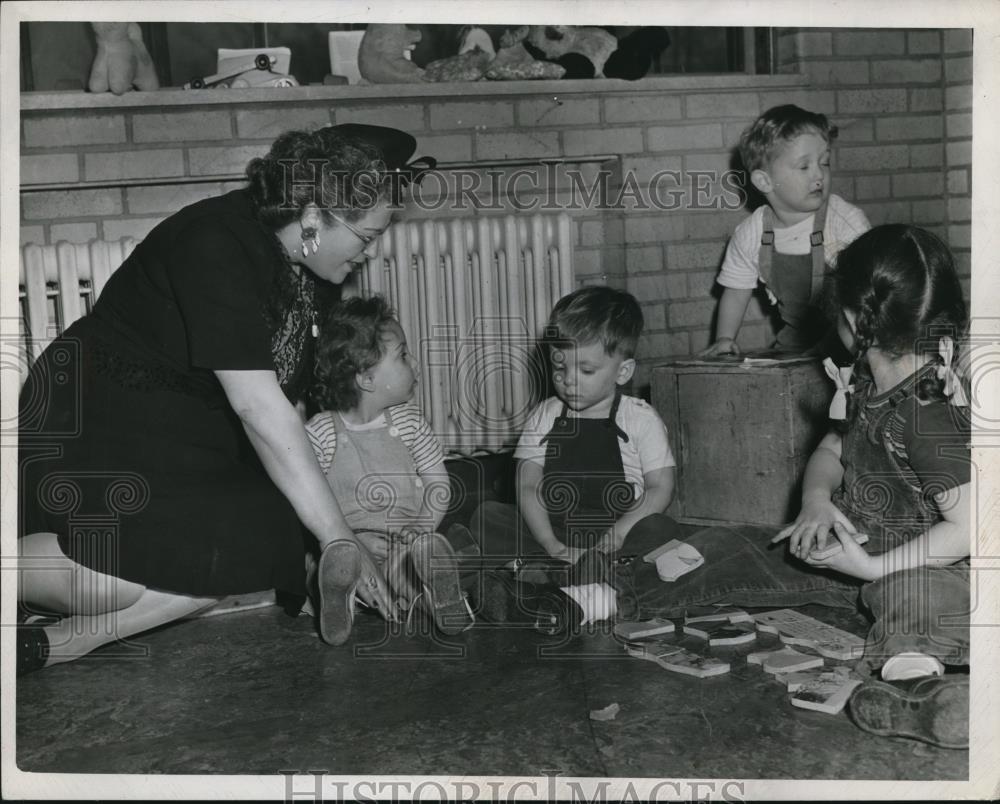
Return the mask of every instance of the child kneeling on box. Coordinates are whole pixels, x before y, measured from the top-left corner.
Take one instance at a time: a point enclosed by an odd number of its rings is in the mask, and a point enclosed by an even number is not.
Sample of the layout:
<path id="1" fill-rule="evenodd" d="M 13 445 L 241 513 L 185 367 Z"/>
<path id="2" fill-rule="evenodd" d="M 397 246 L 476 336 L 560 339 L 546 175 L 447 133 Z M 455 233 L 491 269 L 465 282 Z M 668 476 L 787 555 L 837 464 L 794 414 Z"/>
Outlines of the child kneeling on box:
<path id="1" fill-rule="evenodd" d="M 524 533 L 566 570 L 572 565 L 589 567 L 575 579 L 571 572 L 558 586 L 574 586 L 603 578 L 602 560 L 579 562 L 590 550 L 614 556 L 642 530 L 654 531 L 657 544 L 672 522 L 662 514 L 674 496 L 675 464 L 664 423 L 648 403 L 621 392 L 635 372 L 635 352 L 643 324 L 642 308 L 631 294 L 605 286 L 589 286 L 565 296 L 554 307 L 544 334 L 555 394 L 539 404 L 529 416 L 517 446 L 517 507 L 491 502 L 482 505 L 473 520 L 473 534 L 480 545 L 502 545 L 524 553 Z M 502 589 L 491 594 L 489 583 L 501 580 L 507 588 L 506 599 L 519 598 L 525 612 L 525 591 L 501 572 L 484 578 L 484 618 L 507 622 L 513 613 L 502 602 Z"/>
<path id="2" fill-rule="evenodd" d="M 472 614 L 459 584 L 458 561 L 450 542 L 435 531 L 449 505 L 450 487 L 442 447 L 412 400 L 418 377 L 415 361 L 408 351 L 405 334 L 382 296 L 367 298 L 350 298 L 334 306 L 322 327 L 317 347 L 315 403 L 324 411 L 312 417 L 306 426 L 311 443 L 345 517 L 360 542 L 339 541 L 331 543 L 321 555 L 317 567 L 319 598 L 318 614 L 320 635 L 328 644 L 341 645 L 349 638 L 353 622 L 354 591 L 360 583 L 378 583 L 376 578 L 359 578 L 360 550 L 365 548 L 381 566 L 401 608 L 410 609 L 418 603 L 430 614 L 440 631 L 451 635 L 472 626 Z"/>

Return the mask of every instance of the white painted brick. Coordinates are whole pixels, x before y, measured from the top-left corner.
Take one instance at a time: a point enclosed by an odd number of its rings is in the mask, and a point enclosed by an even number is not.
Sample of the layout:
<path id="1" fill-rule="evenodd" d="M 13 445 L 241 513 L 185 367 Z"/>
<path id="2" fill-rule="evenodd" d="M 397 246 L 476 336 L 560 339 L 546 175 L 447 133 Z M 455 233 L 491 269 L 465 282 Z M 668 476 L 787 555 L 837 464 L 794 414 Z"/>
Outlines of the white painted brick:
<path id="1" fill-rule="evenodd" d="M 651 127 L 647 130 L 648 150 L 655 151 L 708 149 L 723 148 L 721 124 L 715 123 L 698 125 L 682 125 L 658 127 Z"/>
<path id="2" fill-rule="evenodd" d="M 972 113 L 951 113 L 947 115 L 947 134 L 948 138 L 960 138 L 972 136 Z"/>
<path id="3" fill-rule="evenodd" d="M 641 305 L 642 309 L 644 322 L 644 331 L 654 331 L 666 329 L 666 312 L 663 303 Z"/>
<path id="4" fill-rule="evenodd" d="M 596 124 L 600 122 L 600 102 L 598 98 L 563 98 L 555 99 L 549 97 L 522 101 L 517 104 L 517 118 L 519 126 L 532 127 Z"/>
<path id="5" fill-rule="evenodd" d="M 746 215 L 746 211 L 742 209 L 730 211 L 726 210 L 700 212 L 685 215 L 685 226 L 688 238 L 692 240 L 725 240 L 730 236 L 738 224 Z"/>
<path id="6" fill-rule="evenodd" d="M 332 113 L 336 124 L 355 123 L 386 126 L 413 132 L 424 129 L 424 106 L 420 104 L 360 105 L 343 105 L 339 104 L 333 108 Z"/>
<path id="7" fill-rule="evenodd" d="M 65 148 L 82 145 L 122 143 L 126 141 L 125 119 L 123 115 L 91 115 L 75 116 L 63 115 L 39 118 L 27 117 L 23 120 L 24 144 L 25 148 L 41 148 L 56 147 Z"/>
<path id="8" fill-rule="evenodd" d="M 221 194 L 220 185 L 216 183 L 141 187 L 131 187 L 126 189 L 126 198 L 128 213 L 134 215 L 147 215 L 151 213 L 159 213 L 170 214 L 194 202 Z"/>
<path id="9" fill-rule="evenodd" d="M 916 116 L 912 115 L 896 117 L 883 117 L 876 120 L 876 138 L 881 141 L 908 141 L 924 139 L 935 139 L 940 140 L 942 136 L 942 119 L 940 114 Z"/>
<path id="10" fill-rule="evenodd" d="M 98 228 L 96 222 L 80 222 L 76 223 L 52 224 L 49 228 L 49 234 L 50 242 L 55 243 L 62 241 L 74 243 L 85 243 L 98 237 Z"/>
<path id="11" fill-rule="evenodd" d="M 945 93 L 945 108 L 949 110 L 972 109 L 972 88 L 970 85 L 946 86 Z"/>
<path id="12" fill-rule="evenodd" d="M 242 174 L 245 170 L 247 163 L 253 158 L 266 155 L 270 146 L 266 144 L 253 145 L 190 148 L 188 152 L 189 169 L 188 174 L 193 176 Z"/>
<path id="13" fill-rule="evenodd" d="M 834 60 L 830 61 L 806 61 L 803 66 L 812 83 L 826 85 L 849 85 L 868 84 L 870 80 L 869 62 L 865 60 Z"/>
<path id="14" fill-rule="evenodd" d="M 22 198 L 22 217 L 27 220 L 36 220 L 102 216 L 117 215 L 122 213 L 121 191 L 113 189 L 83 189 L 70 191 L 48 191 L 25 194 Z"/>
<path id="15" fill-rule="evenodd" d="M 79 178 L 78 156 L 74 154 L 54 154 L 22 156 L 20 160 L 20 184 L 34 184 L 64 182 L 77 182 Z"/>
<path id="16" fill-rule="evenodd" d="M 874 140 L 874 122 L 872 118 L 866 117 L 854 117 L 852 118 L 845 118 L 835 121 L 838 128 L 837 142 L 846 143 L 871 142 Z"/>
<path id="17" fill-rule="evenodd" d="M 671 243 L 667 248 L 667 263 L 669 270 L 713 269 L 718 268 L 721 263 L 725 248 L 725 242 L 705 242 L 703 243 Z"/>
<path id="18" fill-rule="evenodd" d="M 681 115 L 681 99 L 677 96 L 658 95 L 640 95 L 633 97 L 604 97 L 604 120 L 611 125 L 629 122 L 647 121 L 651 122 L 680 119 Z"/>
<path id="19" fill-rule="evenodd" d="M 174 111 L 162 113 L 141 113 L 132 115 L 132 138 L 135 143 L 218 140 L 227 140 L 232 138 L 230 111 L 204 111 Z"/>
<path id="20" fill-rule="evenodd" d="M 436 129 L 474 128 L 483 129 L 511 127 L 514 122 L 514 108 L 512 102 L 464 103 L 440 102 L 430 106 L 430 116 L 431 128 Z"/>
<path id="21" fill-rule="evenodd" d="M 528 158 L 560 155 L 558 132 L 552 131 L 530 132 L 477 133 L 475 141 L 476 158 L 483 160 L 492 158 L 504 159 Z"/>
<path id="22" fill-rule="evenodd" d="M 668 298 L 667 275 L 662 272 L 628 277 L 627 284 L 628 291 L 641 300 L 660 300 Z"/>
<path id="23" fill-rule="evenodd" d="M 472 161 L 472 137 L 464 134 L 444 135 L 436 135 L 422 134 L 417 137 L 417 145 L 416 156 L 426 155 L 435 158 L 440 162 L 467 162 Z"/>
<path id="24" fill-rule="evenodd" d="M 910 167 L 916 168 L 927 167 L 941 167 L 944 162 L 944 158 L 945 154 L 943 144 L 940 142 L 921 145 L 910 145 Z"/>
<path id="25" fill-rule="evenodd" d="M 183 151 L 179 149 L 149 149 L 136 151 L 85 153 L 84 158 L 84 172 L 88 181 L 179 176 L 184 174 Z"/>
<path id="26" fill-rule="evenodd" d="M 668 271 L 666 274 L 667 284 L 667 299 L 682 299 L 692 295 L 689 289 L 688 278 L 689 275 L 684 272 L 672 272 Z"/>
<path id="27" fill-rule="evenodd" d="M 892 170 L 907 166 L 909 161 L 908 148 L 904 145 L 892 145 L 888 146 L 870 146 L 842 147 L 837 149 L 836 154 L 837 166 L 839 170 L 854 171 L 869 171 Z"/>
<path id="28" fill-rule="evenodd" d="M 718 275 L 718 271 L 695 271 L 680 275 L 686 277 L 687 291 L 689 296 L 693 298 L 705 298 L 710 296 L 715 288 Z"/>
<path id="29" fill-rule="evenodd" d="M 943 175 L 939 172 L 931 172 L 927 173 L 899 173 L 893 174 L 892 179 L 893 196 L 897 198 L 919 196 L 938 196 L 942 194 L 944 189 Z"/>
<path id="30" fill-rule="evenodd" d="M 941 63 L 939 59 L 897 59 L 893 60 L 876 60 L 872 62 L 872 81 L 876 84 L 893 84 L 897 83 L 910 84 L 939 82 L 941 77 Z"/>
<path id="31" fill-rule="evenodd" d="M 971 198 L 950 198 L 947 203 L 948 211 L 948 217 L 950 222 L 971 221 Z"/>
<path id="32" fill-rule="evenodd" d="M 778 105 L 789 104 L 794 104 L 810 111 L 823 113 L 830 116 L 835 108 L 835 94 L 834 90 L 812 89 L 790 89 L 786 90 L 760 93 L 760 102 L 762 111 Z M 748 126 L 753 120 L 747 120 Z"/>
<path id="33" fill-rule="evenodd" d="M 953 224 L 948 226 L 947 231 L 947 241 L 952 248 L 971 248 L 971 226 L 967 224 Z"/>
<path id="34" fill-rule="evenodd" d="M 683 168 L 683 159 L 679 156 L 663 156 L 643 157 L 629 156 L 622 159 L 622 167 L 624 174 L 633 173 L 637 181 L 643 186 L 655 176 L 663 171 L 671 171 L 681 175 Z M 666 178 L 661 179 L 666 183 Z"/>
<path id="35" fill-rule="evenodd" d="M 46 240 L 44 227 L 39 225 L 23 225 L 19 226 L 20 244 L 22 246 L 29 244 L 46 244 Z"/>
<path id="36" fill-rule="evenodd" d="M 966 52 L 973 50 L 973 33 L 971 29 L 946 29 L 944 32 L 944 49 L 946 53 Z"/>
<path id="37" fill-rule="evenodd" d="M 944 221 L 945 215 L 945 203 L 939 199 L 934 200 L 914 201 L 911 206 L 911 222 L 916 225 L 924 226 L 939 225 Z"/>
<path id="38" fill-rule="evenodd" d="M 911 55 L 928 55 L 940 53 L 942 45 L 942 36 L 940 31 L 936 30 L 928 30 L 926 31 L 911 31 L 907 33 L 907 52 Z"/>
<path id="39" fill-rule="evenodd" d="M 749 92 L 739 93 L 715 93 L 693 94 L 685 97 L 685 109 L 687 118 L 712 117 L 727 117 L 754 118 L 760 114 L 760 102 L 756 93 Z"/>
<path id="40" fill-rule="evenodd" d="M 668 213 L 662 213 L 658 215 L 642 215 L 634 214 L 626 216 L 625 223 L 626 228 L 625 237 L 626 242 L 630 244 L 636 243 L 667 242 L 678 241 L 684 239 L 684 220 L 682 216 Z"/>
<path id="41" fill-rule="evenodd" d="M 927 111 L 940 111 L 943 107 L 943 94 L 941 88 L 915 88 L 910 91 L 910 111 L 916 112 Z"/>
<path id="42" fill-rule="evenodd" d="M 638 351 L 645 359 L 650 360 L 675 356 L 682 356 L 691 354 L 689 336 L 685 331 L 678 333 L 646 333 L 641 336 Z"/>
<path id="43" fill-rule="evenodd" d="M 235 118 L 237 137 L 245 139 L 262 139 L 273 140 L 286 131 L 296 129 L 312 130 L 331 124 L 331 114 L 329 109 L 316 107 L 300 107 L 296 106 L 259 109 L 238 109 L 235 113 Z"/>
<path id="44" fill-rule="evenodd" d="M 950 166 L 967 165 L 971 165 L 972 161 L 972 144 L 971 140 L 967 140 L 956 142 L 950 142 L 946 144 L 946 163 Z"/>
<path id="45" fill-rule="evenodd" d="M 905 35 L 903 31 L 885 30 L 876 31 L 839 31 L 834 33 L 834 54 L 848 56 L 862 56 L 869 55 L 878 56 L 900 54 L 905 53 Z"/>
<path id="46" fill-rule="evenodd" d="M 832 34 L 828 32 L 812 31 L 800 31 L 797 35 L 798 52 L 805 58 L 827 56 L 832 55 L 833 49 Z"/>
<path id="47" fill-rule="evenodd" d="M 641 128 L 600 128 L 598 129 L 567 129 L 563 131 L 564 152 L 569 155 L 623 154 L 644 152 Z"/>
<path id="48" fill-rule="evenodd" d="M 118 240 L 124 237 L 131 237 L 137 240 L 142 240 L 157 224 L 161 222 L 162 218 L 130 218 L 110 219 L 103 221 L 103 238 L 107 240 Z"/>
<path id="49" fill-rule="evenodd" d="M 668 313 L 669 323 L 671 328 L 689 327 L 703 325 L 710 323 L 717 304 L 713 298 L 707 300 L 670 303 L 668 307 Z"/>
<path id="50" fill-rule="evenodd" d="M 967 194 L 969 191 L 969 175 L 967 169 L 960 169 L 958 170 L 949 170 L 946 179 L 947 191 L 951 194 Z"/>
<path id="51" fill-rule="evenodd" d="M 865 204 L 863 209 L 871 224 L 875 226 L 887 223 L 909 222 L 911 216 L 910 203 L 905 201 L 887 201 L 885 202 L 869 202 Z"/>
<path id="52" fill-rule="evenodd" d="M 886 175 L 865 175 L 855 177 L 855 200 L 860 201 L 877 198 L 880 199 L 889 198 L 891 193 L 890 186 L 890 176 Z"/>
<path id="53" fill-rule="evenodd" d="M 838 112 L 842 114 L 881 114 L 889 112 L 901 112 L 906 111 L 907 99 L 907 89 L 892 89 L 842 90 L 837 92 L 837 104 Z"/>
<path id="54" fill-rule="evenodd" d="M 835 173 L 831 176 L 831 192 L 846 199 L 851 199 L 855 197 L 854 180 L 853 176 L 847 176 Z"/>

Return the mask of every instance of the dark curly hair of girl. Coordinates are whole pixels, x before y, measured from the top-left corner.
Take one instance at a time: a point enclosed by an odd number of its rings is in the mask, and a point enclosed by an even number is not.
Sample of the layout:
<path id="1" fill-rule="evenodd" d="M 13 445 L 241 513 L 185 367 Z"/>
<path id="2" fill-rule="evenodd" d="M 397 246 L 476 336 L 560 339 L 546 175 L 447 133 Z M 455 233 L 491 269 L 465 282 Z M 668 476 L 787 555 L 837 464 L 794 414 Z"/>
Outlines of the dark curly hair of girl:
<path id="1" fill-rule="evenodd" d="M 893 358 L 912 352 L 921 355 L 933 354 L 936 358 L 940 338 L 947 335 L 955 342 L 956 355 L 967 324 L 966 309 L 961 286 L 949 248 L 940 238 L 925 230 L 910 225 L 890 224 L 876 227 L 859 237 L 839 254 L 832 278 L 833 301 L 838 309 L 855 313 L 855 369 L 863 371 L 867 350 L 874 345 Z M 922 400 L 944 399 L 943 382 L 932 375 L 920 383 L 916 395 Z M 854 412 L 849 407 L 848 422 Z"/>
<path id="2" fill-rule="evenodd" d="M 354 408 L 360 400 L 360 393 L 356 383 L 356 375 L 375 366 L 385 354 L 383 335 L 391 324 L 397 323 L 394 312 L 384 297 L 376 295 L 368 298 L 349 297 L 334 305 L 323 322 L 317 346 L 313 386 L 311 400 L 316 409 L 344 411 Z"/>

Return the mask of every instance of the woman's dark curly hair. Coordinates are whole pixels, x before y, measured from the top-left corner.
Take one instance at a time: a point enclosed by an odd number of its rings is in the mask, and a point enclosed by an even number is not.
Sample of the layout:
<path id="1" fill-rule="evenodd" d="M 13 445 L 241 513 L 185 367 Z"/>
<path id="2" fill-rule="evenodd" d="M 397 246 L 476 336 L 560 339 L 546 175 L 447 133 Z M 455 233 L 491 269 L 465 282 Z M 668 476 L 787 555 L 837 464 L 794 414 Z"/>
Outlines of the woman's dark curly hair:
<path id="1" fill-rule="evenodd" d="M 377 295 L 366 298 L 351 297 L 335 304 L 323 322 L 317 348 L 312 396 L 312 404 L 319 410 L 350 410 L 358 404 L 360 395 L 356 382 L 356 375 L 375 366 L 385 354 L 383 336 L 391 324 L 397 323 L 394 312 L 384 297 Z"/>
<path id="2" fill-rule="evenodd" d="M 876 227 L 859 237 L 839 254 L 832 278 L 833 300 L 838 309 L 851 311 L 855 316 L 855 369 L 862 369 L 866 353 L 874 345 L 889 356 L 898 357 L 913 351 L 919 355 L 937 354 L 940 337 L 947 335 L 955 341 L 956 351 L 966 329 L 966 307 L 951 251 L 942 240 L 930 232 L 910 225 L 890 224 Z M 932 375 L 922 381 L 917 390 L 918 398 L 925 400 L 944 399 L 942 382 Z"/>
<path id="3" fill-rule="evenodd" d="M 283 133 L 274 142 L 266 156 L 251 160 L 246 169 L 249 193 L 257 218 L 275 231 L 299 218 L 308 204 L 317 204 L 328 226 L 334 223 L 334 215 L 353 221 L 362 217 L 376 205 L 389 189 L 391 174 L 387 171 L 380 149 L 371 143 L 331 126 L 312 131 L 294 130 Z"/>

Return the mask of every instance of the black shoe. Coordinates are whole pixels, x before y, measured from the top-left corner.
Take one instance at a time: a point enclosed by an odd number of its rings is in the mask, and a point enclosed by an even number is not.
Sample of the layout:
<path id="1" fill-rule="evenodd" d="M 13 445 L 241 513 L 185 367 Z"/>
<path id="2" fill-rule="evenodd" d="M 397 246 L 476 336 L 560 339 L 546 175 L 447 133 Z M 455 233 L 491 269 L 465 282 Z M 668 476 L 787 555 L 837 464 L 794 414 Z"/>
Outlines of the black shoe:
<path id="1" fill-rule="evenodd" d="M 945 675 L 898 682 L 869 681 L 853 692 L 849 704 L 851 716 L 857 725 L 864 730 L 880 736 L 901 736 L 919 740 L 944 748 L 964 749 L 969 746 L 969 677 L 965 675 Z"/>
<path id="2" fill-rule="evenodd" d="M 19 677 L 44 667 L 49 656 L 49 641 L 44 628 L 36 624 L 17 626 L 17 660 L 16 675 Z"/>
<path id="3" fill-rule="evenodd" d="M 500 569 L 486 573 L 483 577 L 479 600 L 481 617 L 488 622 L 530 627 L 539 632 L 548 635 L 564 633 L 579 625 L 582 618 L 582 610 L 557 587 L 550 584 L 541 585 L 518 580 L 514 572 L 508 569 Z"/>

